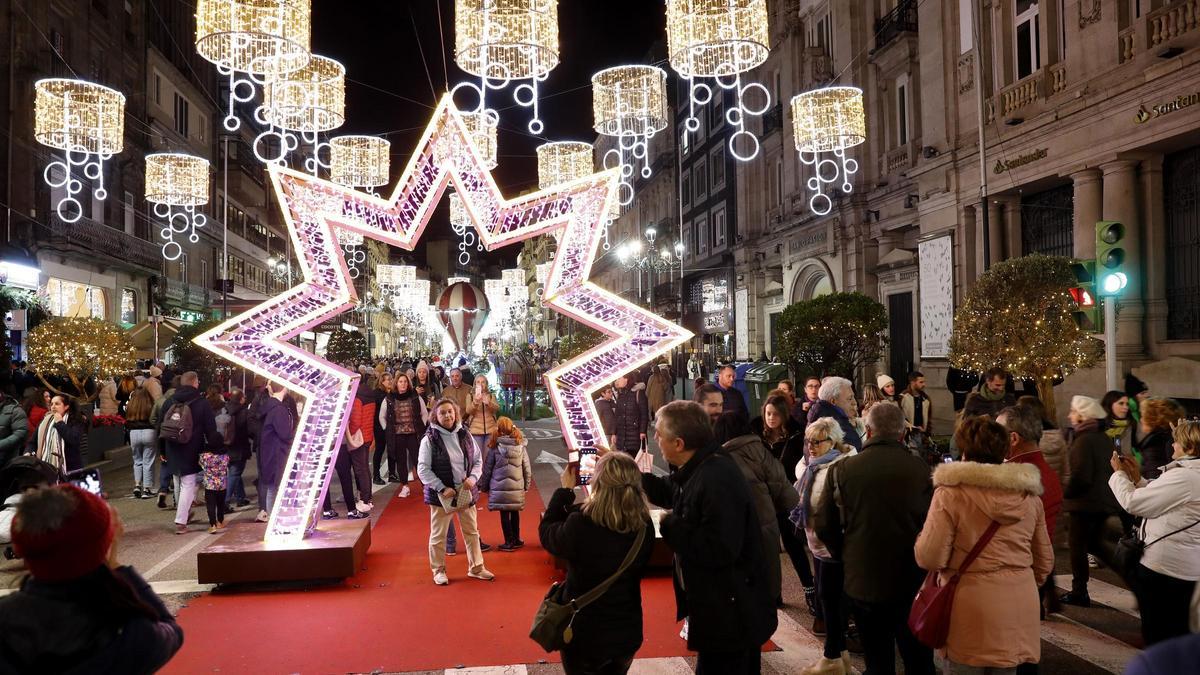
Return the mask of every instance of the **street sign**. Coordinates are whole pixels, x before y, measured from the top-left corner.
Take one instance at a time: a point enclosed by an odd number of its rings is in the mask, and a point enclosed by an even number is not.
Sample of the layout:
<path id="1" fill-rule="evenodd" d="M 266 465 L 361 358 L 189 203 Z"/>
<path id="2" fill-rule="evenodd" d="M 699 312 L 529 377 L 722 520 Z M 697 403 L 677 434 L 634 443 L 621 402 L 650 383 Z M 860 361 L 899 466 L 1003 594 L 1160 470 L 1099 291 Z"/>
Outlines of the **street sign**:
<path id="1" fill-rule="evenodd" d="M 27 317 L 24 309 L 5 311 L 4 321 L 5 329 L 12 331 L 22 331 L 26 330 Z"/>

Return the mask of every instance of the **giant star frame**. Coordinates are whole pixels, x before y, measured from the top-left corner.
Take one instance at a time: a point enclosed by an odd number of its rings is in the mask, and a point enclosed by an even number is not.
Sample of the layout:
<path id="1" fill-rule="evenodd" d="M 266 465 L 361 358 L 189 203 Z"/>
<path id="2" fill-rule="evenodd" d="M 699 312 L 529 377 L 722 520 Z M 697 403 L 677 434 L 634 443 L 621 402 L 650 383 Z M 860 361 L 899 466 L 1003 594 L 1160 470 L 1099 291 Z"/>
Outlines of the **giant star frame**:
<path id="1" fill-rule="evenodd" d="M 355 387 L 360 376 L 304 351 L 288 342 L 300 333 L 352 308 L 357 298 L 336 234 L 341 229 L 412 251 L 447 187 L 453 183 L 484 245 L 490 250 L 546 233 L 559 235 L 558 251 L 545 286 L 542 304 L 612 336 L 608 341 L 545 373 L 545 382 L 569 449 L 581 451 L 581 473 L 586 480 L 596 449 L 607 444 L 591 394 L 622 373 L 643 365 L 689 339 L 692 333 L 587 281 L 602 235 L 602 224 L 619 182 L 614 169 L 513 199 L 505 199 L 470 138 L 450 97 L 444 95 L 390 199 L 380 198 L 275 165 L 269 171 L 303 274 L 303 282 L 196 338 L 197 344 L 242 367 L 280 383 L 306 400 L 266 532 L 266 542 L 284 547 L 298 543 L 314 525 L 331 478 L 333 459 L 344 434 Z"/>

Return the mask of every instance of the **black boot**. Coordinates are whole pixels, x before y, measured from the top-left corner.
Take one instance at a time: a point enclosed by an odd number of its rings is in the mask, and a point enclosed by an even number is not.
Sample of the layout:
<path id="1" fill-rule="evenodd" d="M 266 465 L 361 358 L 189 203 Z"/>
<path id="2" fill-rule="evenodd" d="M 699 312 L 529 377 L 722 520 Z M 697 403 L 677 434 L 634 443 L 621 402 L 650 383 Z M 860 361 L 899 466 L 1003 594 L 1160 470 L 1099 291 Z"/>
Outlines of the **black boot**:
<path id="1" fill-rule="evenodd" d="M 373 483 L 378 486 L 381 486 L 386 484 L 380 476 L 381 457 L 377 455 L 372 459 L 373 469 Z"/>

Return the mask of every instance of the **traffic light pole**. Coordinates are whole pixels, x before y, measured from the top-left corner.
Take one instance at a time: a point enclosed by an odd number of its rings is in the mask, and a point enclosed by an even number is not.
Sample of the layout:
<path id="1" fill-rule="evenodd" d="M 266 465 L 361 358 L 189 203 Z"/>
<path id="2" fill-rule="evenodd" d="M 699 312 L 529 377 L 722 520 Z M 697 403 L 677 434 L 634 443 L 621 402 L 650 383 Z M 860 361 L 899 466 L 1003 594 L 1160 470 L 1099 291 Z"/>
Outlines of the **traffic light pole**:
<path id="1" fill-rule="evenodd" d="M 1110 296 L 1104 298 L 1104 324 L 1105 346 L 1106 386 L 1108 391 L 1119 390 L 1117 378 L 1118 374 L 1116 355 L 1116 297 Z"/>

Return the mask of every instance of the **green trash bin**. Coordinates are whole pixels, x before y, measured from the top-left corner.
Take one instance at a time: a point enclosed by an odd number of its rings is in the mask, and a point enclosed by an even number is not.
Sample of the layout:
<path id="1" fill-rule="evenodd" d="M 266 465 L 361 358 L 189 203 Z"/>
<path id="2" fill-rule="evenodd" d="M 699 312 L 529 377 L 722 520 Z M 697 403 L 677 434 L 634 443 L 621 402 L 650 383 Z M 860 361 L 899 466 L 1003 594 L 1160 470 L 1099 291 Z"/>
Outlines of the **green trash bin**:
<path id="1" fill-rule="evenodd" d="M 769 392 L 777 387 L 780 381 L 789 377 L 788 367 L 784 364 L 774 363 L 765 363 L 753 367 L 745 373 L 744 378 L 748 395 L 751 414 L 752 418 L 758 416 Z"/>

